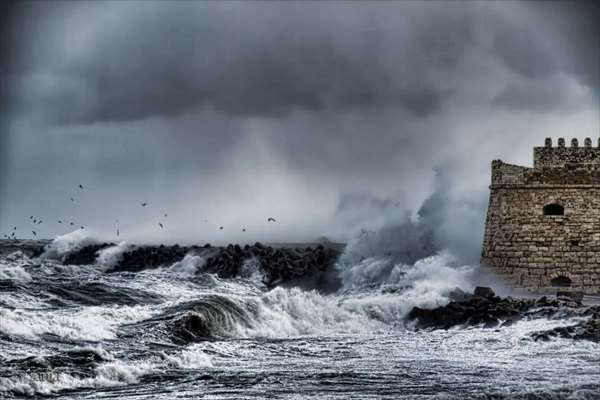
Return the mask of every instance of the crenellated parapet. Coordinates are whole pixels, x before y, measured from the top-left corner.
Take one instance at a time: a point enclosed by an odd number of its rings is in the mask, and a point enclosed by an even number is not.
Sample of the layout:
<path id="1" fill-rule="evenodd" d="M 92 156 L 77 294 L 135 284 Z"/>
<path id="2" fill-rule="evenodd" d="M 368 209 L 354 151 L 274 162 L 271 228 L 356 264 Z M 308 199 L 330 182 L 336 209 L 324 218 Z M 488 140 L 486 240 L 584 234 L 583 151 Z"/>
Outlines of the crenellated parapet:
<path id="1" fill-rule="evenodd" d="M 596 146 L 592 146 L 592 142 L 591 138 L 586 138 L 582 147 L 580 147 L 578 139 L 573 138 L 570 143 L 570 147 L 565 146 L 565 138 L 559 138 L 557 147 L 552 146 L 552 139 L 546 138 L 544 147 L 534 147 L 534 169 L 551 168 L 563 168 L 569 166 L 600 165 L 600 139 L 597 140 Z"/>

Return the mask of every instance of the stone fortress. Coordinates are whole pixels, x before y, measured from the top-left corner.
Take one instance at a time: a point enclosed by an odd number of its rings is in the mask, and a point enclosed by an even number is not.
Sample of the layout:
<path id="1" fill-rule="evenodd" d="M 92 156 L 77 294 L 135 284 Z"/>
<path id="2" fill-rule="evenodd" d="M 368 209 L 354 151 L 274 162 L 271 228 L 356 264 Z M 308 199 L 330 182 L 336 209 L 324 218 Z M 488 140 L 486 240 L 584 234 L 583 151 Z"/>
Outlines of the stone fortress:
<path id="1" fill-rule="evenodd" d="M 553 147 L 552 140 L 547 138 L 544 147 L 534 147 L 534 168 L 508 164 L 498 159 L 492 162 L 492 175 L 481 262 L 506 280 L 509 285 L 542 293 L 570 288 L 589 294 L 600 294 L 600 141 L 593 147 L 591 139 L 586 138 L 581 148 L 576 138 L 572 139 L 570 147 L 565 146 L 564 138 L 558 139 L 558 146 Z"/>

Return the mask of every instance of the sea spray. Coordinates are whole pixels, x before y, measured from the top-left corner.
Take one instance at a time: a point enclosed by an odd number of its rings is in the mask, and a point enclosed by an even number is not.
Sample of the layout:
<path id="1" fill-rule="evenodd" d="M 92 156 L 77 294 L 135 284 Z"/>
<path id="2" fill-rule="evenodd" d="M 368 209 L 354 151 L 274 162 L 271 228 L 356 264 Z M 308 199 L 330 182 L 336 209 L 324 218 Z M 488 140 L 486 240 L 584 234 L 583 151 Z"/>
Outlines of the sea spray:
<path id="1" fill-rule="evenodd" d="M 46 259 L 62 261 L 71 254 L 80 250 L 87 246 L 98 244 L 100 242 L 90 235 L 87 231 L 81 230 L 76 230 L 56 237 L 51 243 L 47 245 L 43 254 L 39 257 L 42 259 Z"/>

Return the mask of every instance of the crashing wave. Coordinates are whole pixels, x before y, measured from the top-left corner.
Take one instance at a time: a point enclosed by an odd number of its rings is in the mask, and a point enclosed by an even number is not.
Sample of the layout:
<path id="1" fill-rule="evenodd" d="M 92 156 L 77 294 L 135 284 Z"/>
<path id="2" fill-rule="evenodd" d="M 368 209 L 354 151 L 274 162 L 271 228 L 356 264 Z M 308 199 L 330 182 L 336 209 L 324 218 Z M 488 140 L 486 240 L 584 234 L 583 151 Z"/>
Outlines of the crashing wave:
<path id="1" fill-rule="evenodd" d="M 43 259 L 57 260 L 63 262 L 71 255 L 87 247 L 98 245 L 99 241 L 92 237 L 85 230 L 76 230 L 69 233 L 57 237 L 49 244 L 45 248 L 40 258 Z"/>

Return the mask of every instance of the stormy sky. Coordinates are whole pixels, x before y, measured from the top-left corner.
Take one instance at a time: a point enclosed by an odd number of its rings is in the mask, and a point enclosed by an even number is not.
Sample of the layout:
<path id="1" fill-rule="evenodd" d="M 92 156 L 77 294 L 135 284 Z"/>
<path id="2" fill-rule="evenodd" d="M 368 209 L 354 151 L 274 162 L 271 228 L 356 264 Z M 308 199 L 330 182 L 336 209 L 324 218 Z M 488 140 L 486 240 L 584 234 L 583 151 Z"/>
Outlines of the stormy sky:
<path id="1" fill-rule="evenodd" d="M 40 2 L 17 2 L 2 15 L 0 178 L 0 234 L 10 233 L 15 225 L 20 237 L 54 236 L 73 229 L 56 221 L 70 222 L 111 241 L 118 223 L 123 240 L 156 242 L 299 241 L 324 236 L 345 241 L 357 230 L 416 220 L 433 221 L 438 239 L 468 260 L 478 254 L 487 200 L 491 159 L 531 166 L 532 147 L 543 143 L 544 138 L 600 136 L 600 55 L 599 8 L 591 2 L 248 2 Z M 29 217 L 33 215 L 44 222 L 32 228 Z"/>

